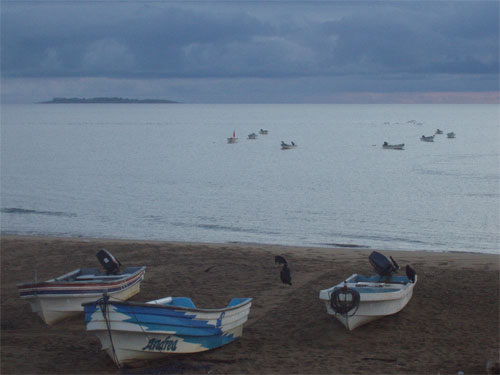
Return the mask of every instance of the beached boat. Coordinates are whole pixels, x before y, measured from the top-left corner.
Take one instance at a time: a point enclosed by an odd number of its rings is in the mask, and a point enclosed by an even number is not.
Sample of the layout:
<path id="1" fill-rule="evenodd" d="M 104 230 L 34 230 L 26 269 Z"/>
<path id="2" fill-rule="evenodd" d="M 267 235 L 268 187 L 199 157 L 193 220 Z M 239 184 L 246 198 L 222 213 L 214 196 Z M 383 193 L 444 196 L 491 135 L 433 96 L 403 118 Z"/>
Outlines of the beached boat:
<path id="1" fill-rule="evenodd" d="M 105 292 L 112 300 L 126 300 L 139 292 L 141 282 L 143 281 L 146 267 L 126 267 L 120 272 L 120 264 L 110 253 L 103 249 L 98 252 L 98 257 L 106 271 L 102 272 L 96 268 L 82 268 L 43 282 L 36 281 L 17 285 L 21 299 L 27 300 L 30 304 L 33 312 L 37 313 L 47 325 L 52 325 L 66 318 L 83 312 L 82 303 L 99 300 Z"/>
<path id="2" fill-rule="evenodd" d="M 408 303 L 412 296 L 414 287 L 417 281 L 417 276 L 410 266 L 406 265 L 406 276 L 397 276 L 391 275 L 400 268 L 393 259 L 389 260 L 383 255 L 375 251 L 368 257 L 378 275 L 368 276 L 353 274 L 344 281 L 328 289 L 320 291 L 319 298 L 325 303 L 328 314 L 333 315 L 350 331 L 360 326 L 383 317 L 394 314 L 402 310 Z"/>
<path id="3" fill-rule="evenodd" d="M 443 134 L 443 131 L 439 129 L 437 129 L 435 133 L 436 134 Z"/>
<path id="4" fill-rule="evenodd" d="M 252 139 L 251 140 L 257 139 L 257 135 L 256 133 L 252 133 L 248 135 L 248 139 Z"/>
<path id="5" fill-rule="evenodd" d="M 242 335 L 243 325 L 247 320 L 251 305 L 252 298 L 233 298 L 225 308 L 217 309 L 209 309 L 197 308 L 189 297 L 168 297 L 146 303 L 132 302 L 119 302 L 108 300 L 105 295 L 100 301 L 84 304 L 86 330 L 96 335 L 100 339 L 102 347 L 119 367 L 128 362 L 157 358 L 174 353 L 192 353 L 210 350 L 231 342 Z"/>
<path id="6" fill-rule="evenodd" d="M 426 136 L 422 135 L 423 136 L 419 139 L 422 141 L 427 142 L 433 142 L 434 140 L 434 135 L 430 136 Z"/>
<path id="7" fill-rule="evenodd" d="M 385 149 L 403 150 L 404 148 L 404 144 L 396 144 L 392 145 L 387 143 L 388 142 L 384 142 L 382 147 Z"/>
<path id="8" fill-rule="evenodd" d="M 262 129 L 260 129 L 259 133 L 263 135 L 267 135 L 268 134 L 268 130 Z"/>
<path id="9" fill-rule="evenodd" d="M 447 133 L 447 138 L 455 138 L 455 133 L 453 132 L 449 132 L 451 133 Z"/>
<path id="10" fill-rule="evenodd" d="M 281 149 L 284 150 L 296 148 L 297 146 L 293 141 L 289 144 L 288 144 L 283 141 L 281 141 Z"/>
<path id="11" fill-rule="evenodd" d="M 227 143 L 232 144 L 237 143 L 238 138 L 235 135 L 235 131 L 233 131 L 233 136 L 228 138 L 227 139 Z"/>

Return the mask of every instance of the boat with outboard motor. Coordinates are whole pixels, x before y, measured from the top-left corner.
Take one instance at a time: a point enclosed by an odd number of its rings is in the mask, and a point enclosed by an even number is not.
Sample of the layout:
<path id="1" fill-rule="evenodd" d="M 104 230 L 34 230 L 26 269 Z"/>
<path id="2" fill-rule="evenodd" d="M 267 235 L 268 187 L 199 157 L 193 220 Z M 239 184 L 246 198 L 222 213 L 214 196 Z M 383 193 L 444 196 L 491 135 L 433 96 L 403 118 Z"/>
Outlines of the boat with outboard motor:
<path id="1" fill-rule="evenodd" d="M 426 136 L 422 135 L 423 136 L 419 139 L 422 141 L 427 142 L 434 142 L 434 135 L 430 136 Z"/>
<path id="2" fill-rule="evenodd" d="M 86 330 L 96 335 L 100 339 L 102 347 L 118 366 L 134 361 L 158 358 L 170 354 L 199 352 L 213 349 L 233 341 L 242 335 L 243 325 L 247 320 L 251 305 L 252 298 L 233 298 L 225 308 L 215 309 L 209 309 L 197 308 L 189 297 L 168 297 L 144 303 L 136 302 L 123 302 L 111 301 L 105 296 L 98 301 L 84 304 Z"/>
<path id="3" fill-rule="evenodd" d="M 34 282 L 18 284 L 20 298 L 26 300 L 30 303 L 32 311 L 37 313 L 47 325 L 52 325 L 66 318 L 83 312 L 82 303 L 99 300 L 105 292 L 112 299 L 125 300 L 140 292 L 140 285 L 144 278 L 146 267 L 127 267 L 120 271 L 121 263 L 110 253 L 102 248 L 96 255 L 104 268 L 105 273 L 96 268 L 80 268 L 58 277 L 42 282 L 37 281 L 36 272 Z"/>
<path id="4" fill-rule="evenodd" d="M 393 274 L 400 268 L 391 256 L 391 262 L 382 254 L 375 251 L 369 256 L 369 260 L 377 274 L 372 276 L 353 274 L 344 281 L 330 288 L 320 291 L 319 298 L 325 303 L 328 314 L 333 315 L 349 330 L 353 330 L 358 327 L 380 318 L 397 313 L 407 305 L 412 296 L 414 287 L 417 281 L 417 276 L 414 270 L 407 264 L 406 269 L 406 276 L 394 276 Z"/>
<path id="5" fill-rule="evenodd" d="M 382 148 L 386 149 L 403 150 L 404 148 L 404 143 L 402 144 L 396 144 L 392 145 L 387 143 L 389 142 L 384 142 L 382 146 Z"/>
<path id="6" fill-rule="evenodd" d="M 439 134 L 443 134 L 443 131 L 439 129 L 437 129 L 435 133 L 436 134 L 441 135 Z"/>
<path id="7" fill-rule="evenodd" d="M 456 136 L 454 132 L 449 132 L 451 133 L 447 133 L 447 138 L 455 138 L 455 136 Z"/>
<path id="8" fill-rule="evenodd" d="M 248 135 L 248 139 L 254 140 L 257 139 L 257 135 L 256 133 L 252 133 Z"/>
<path id="9" fill-rule="evenodd" d="M 296 145 L 293 141 L 289 144 L 288 144 L 283 141 L 281 141 L 281 149 L 283 150 L 292 149 L 297 147 L 297 143 Z"/>
<path id="10" fill-rule="evenodd" d="M 263 135 L 267 135 L 268 134 L 268 130 L 264 129 L 260 129 L 259 133 Z"/>

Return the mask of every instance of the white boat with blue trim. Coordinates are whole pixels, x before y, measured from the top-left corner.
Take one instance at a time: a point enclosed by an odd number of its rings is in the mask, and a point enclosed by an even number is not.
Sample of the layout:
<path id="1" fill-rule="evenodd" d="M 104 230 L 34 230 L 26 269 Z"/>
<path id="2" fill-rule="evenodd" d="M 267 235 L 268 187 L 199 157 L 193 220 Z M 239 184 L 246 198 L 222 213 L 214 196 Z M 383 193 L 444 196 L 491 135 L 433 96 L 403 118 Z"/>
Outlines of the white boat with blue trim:
<path id="1" fill-rule="evenodd" d="M 215 309 L 197 308 L 189 297 L 167 297 L 146 303 L 134 302 L 120 302 L 108 300 L 105 295 L 100 301 L 84 304 L 86 327 L 87 331 L 97 335 L 101 342 L 102 347 L 119 367 L 130 362 L 157 358 L 174 353 L 193 353 L 213 349 L 231 342 L 242 335 L 243 325 L 247 320 L 251 305 L 252 298 L 233 298 L 225 308 Z"/>
<path id="2" fill-rule="evenodd" d="M 383 255 L 374 251 L 370 256 L 370 261 L 378 275 L 368 276 L 354 274 L 340 283 L 328 289 L 320 291 L 319 298 L 325 303 L 328 314 L 333 315 L 349 330 L 353 330 L 358 327 L 386 316 L 394 314 L 402 310 L 408 303 L 412 296 L 414 287 L 417 281 L 417 276 L 414 270 L 407 264 L 406 269 L 406 276 L 397 276 L 391 275 L 400 268 L 391 256 L 391 262 Z"/>
<path id="3" fill-rule="evenodd" d="M 140 292 L 140 285 L 144 278 L 146 267 L 128 267 L 119 272 L 120 263 L 106 250 L 103 249 L 96 254 L 107 271 L 103 272 L 96 268 L 81 268 L 55 278 L 40 282 L 36 281 L 17 285 L 21 298 L 29 302 L 33 312 L 36 312 L 47 325 L 52 325 L 62 320 L 83 312 L 82 303 L 99 300 L 105 292 L 112 299 L 125 300 Z"/>

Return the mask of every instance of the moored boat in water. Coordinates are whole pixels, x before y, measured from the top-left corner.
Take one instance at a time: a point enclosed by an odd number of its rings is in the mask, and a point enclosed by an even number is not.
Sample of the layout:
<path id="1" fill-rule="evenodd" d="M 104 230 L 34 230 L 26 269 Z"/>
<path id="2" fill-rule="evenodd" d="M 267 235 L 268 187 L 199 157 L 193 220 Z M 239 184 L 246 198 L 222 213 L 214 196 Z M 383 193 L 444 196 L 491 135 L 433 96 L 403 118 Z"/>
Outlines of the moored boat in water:
<path id="1" fill-rule="evenodd" d="M 281 141 L 281 149 L 283 150 L 292 149 L 297 147 L 297 144 L 296 144 L 292 141 L 290 144 L 286 143 L 283 141 Z"/>
<path id="2" fill-rule="evenodd" d="M 382 147 L 385 149 L 403 150 L 404 148 L 404 143 L 400 144 L 388 144 L 388 142 L 384 142 Z"/>
<path id="3" fill-rule="evenodd" d="M 434 135 L 430 136 L 428 136 L 422 135 L 420 139 L 421 141 L 428 142 L 433 142 L 434 140 Z"/>
<path id="4" fill-rule="evenodd" d="M 227 137 L 227 142 L 228 144 L 232 144 L 237 143 L 238 139 L 235 134 L 235 131 L 233 131 L 233 136 L 228 138 Z"/>
<path id="5" fill-rule="evenodd" d="M 455 138 L 455 136 L 456 136 L 454 132 L 449 132 L 451 133 L 447 133 L 447 138 Z"/>
<path id="6" fill-rule="evenodd" d="M 412 296 L 414 287 L 417 281 L 417 276 L 414 270 L 407 264 L 406 269 L 406 276 L 396 276 L 392 275 L 400 268 L 391 256 L 391 261 L 381 254 L 375 251 L 368 257 L 378 275 L 368 276 L 354 274 L 333 287 L 320 291 L 319 297 L 325 304 L 329 315 L 335 316 L 347 329 L 351 330 L 375 320 L 401 311 L 408 303 Z"/>
<path id="7" fill-rule="evenodd" d="M 233 298 L 226 307 L 218 309 L 209 309 L 197 308 L 189 297 L 167 297 L 157 300 L 144 303 L 136 302 L 120 302 L 108 300 L 105 295 L 101 300 L 90 303 L 84 304 L 86 330 L 94 334 L 100 339 L 102 347 L 118 366 L 134 361 L 158 358 L 166 355 L 178 353 L 193 353 L 213 349 L 231 342 L 242 335 L 243 325 L 248 319 L 252 298 Z"/>
<path id="8" fill-rule="evenodd" d="M 103 249 L 96 254 L 107 272 L 102 272 L 96 268 L 80 268 L 58 277 L 42 282 L 35 281 L 17 285 L 21 299 L 27 300 L 31 304 L 32 311 L 37 313 L 47 325 L 52 325 L 66 318 L 77 315 L 83 311 L 82 303 L 96 301 L 105 293 L 113 300 L 126 300 L 139 292 L 141 282 L 143 281 L 146 267 L 127 267 L 120 271 L 120 264 L 107 250 Z"/>

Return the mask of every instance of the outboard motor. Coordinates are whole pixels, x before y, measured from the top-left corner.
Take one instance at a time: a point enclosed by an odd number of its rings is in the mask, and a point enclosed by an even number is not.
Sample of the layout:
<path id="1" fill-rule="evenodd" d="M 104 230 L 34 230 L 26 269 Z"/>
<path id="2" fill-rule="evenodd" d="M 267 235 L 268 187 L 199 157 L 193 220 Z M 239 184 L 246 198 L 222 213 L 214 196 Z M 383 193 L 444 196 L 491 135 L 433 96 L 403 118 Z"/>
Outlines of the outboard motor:
<path id="1" fill-rule="evenodd" d="M 117 274 L 120 272 L 120 268 L 121 264 L 112 254 L 105 249 L 101 249 L 96 255 L 96 256 L 103 267 L 106 271 L 107 275 L 113 274 Z"/>
<path id="2" fill-rule="evenodd" d="M 391 277 L 392 273 L 397 272 L 399 268 L 398 264 L 394 260 L 392 257 L 390 257 L 391 261 L 386 257 L 382 254 L 374 251 L 369 255 L 369 260 L 374 269 L 376 273 L 382 277 Z"/>

